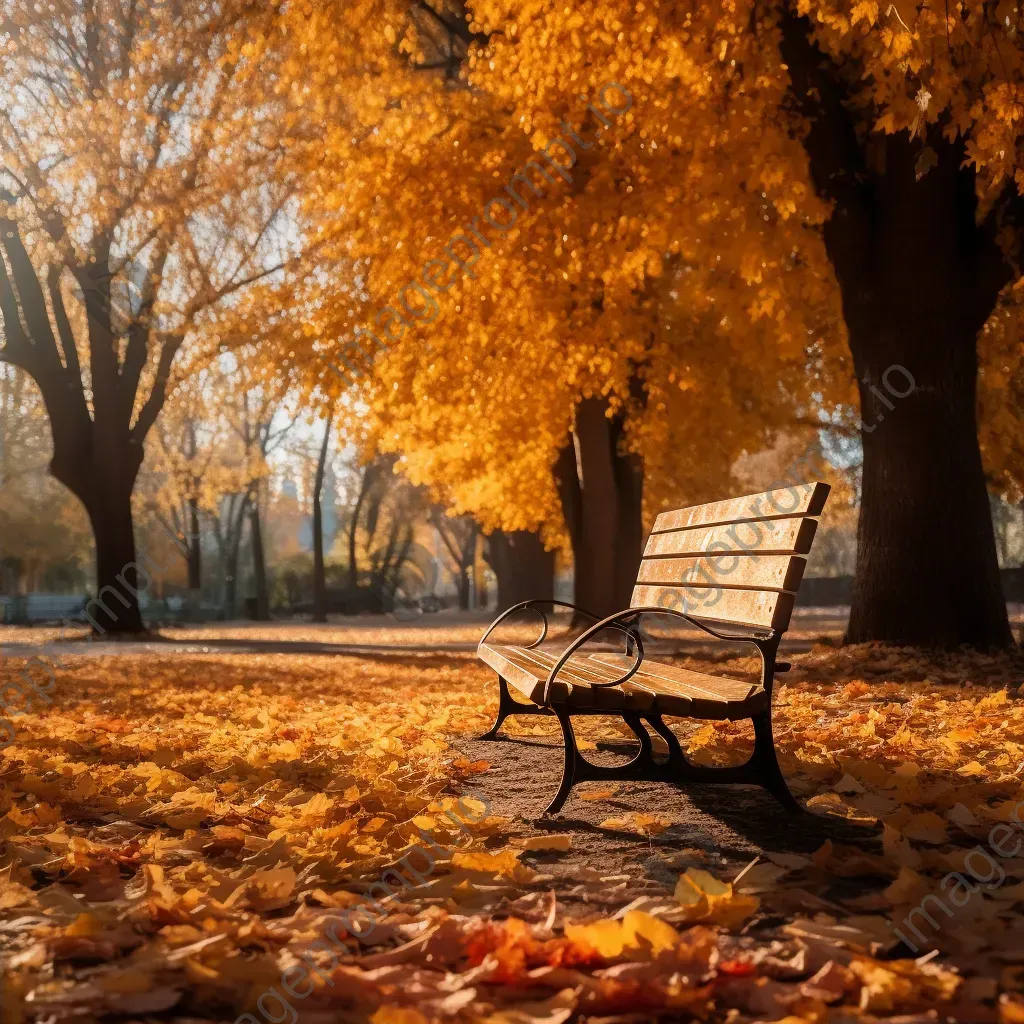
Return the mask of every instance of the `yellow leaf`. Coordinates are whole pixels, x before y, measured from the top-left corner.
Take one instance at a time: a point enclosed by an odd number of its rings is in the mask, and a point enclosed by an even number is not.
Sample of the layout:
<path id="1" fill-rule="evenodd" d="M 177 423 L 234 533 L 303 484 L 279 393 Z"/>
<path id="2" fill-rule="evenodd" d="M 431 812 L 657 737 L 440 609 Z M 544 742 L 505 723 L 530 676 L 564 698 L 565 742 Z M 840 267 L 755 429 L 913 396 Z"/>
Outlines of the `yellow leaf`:
<path id="1" fill-rule="evenodd" d="M 916 840 L 937 844 L 945 842 L 947 838 L 946 822 L 937 813 L 926 811 L 911 816 L 903 825 L 901 829 L 903 835 Z"/>
<path id="2" fill-rule="evenodd" d="M 622 922 L 610 919 L 603 919 L 590 924 L 580 925 L 566 923 L 564 927 L 565 936 L 573 943 L 593 950 L 608 960 L 620 956 L 626 942 Z"/>
<path id="3" fill-rule="evenodd" d="M 571 836 L 562 835 L 545 836 L 541 835 L 523 838 L 513 841 L 516 846 L 527 851 L 545 851 L 566 852 L 570 850 L 572 842 Z"/>
<path id="4" fill-rule="evenodd" d="M 389 1005 L 382 1005 L 370 1017 L 371 1024 L 429 1024 L 428 1019 L 416 1009 L 409 1007 L 401 1007 Z"/>
<path id="5" fill-rule="evenodd" d="M 649 945 L 654 956 L 677 945 L 679 936 L 675 929 L 668 923 L 642 911 L 629 911 L 621 921 L 626 944 L 633 947 L 643 947 L 644 944 Z"/>

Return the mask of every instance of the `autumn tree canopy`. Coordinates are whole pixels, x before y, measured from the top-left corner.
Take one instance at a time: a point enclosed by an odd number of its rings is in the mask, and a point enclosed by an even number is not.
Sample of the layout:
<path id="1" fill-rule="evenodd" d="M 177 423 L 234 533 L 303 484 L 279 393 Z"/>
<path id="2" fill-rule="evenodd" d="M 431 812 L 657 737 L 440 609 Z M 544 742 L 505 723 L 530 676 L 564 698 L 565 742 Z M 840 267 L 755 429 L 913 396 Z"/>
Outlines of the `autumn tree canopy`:
<path id="1" fill-rule="evenodd" d="M 269 37 L 274 9 L 241 1 L 213 6 L 198 2 L 146 5 L 121 1 L 68 0 L 42 8 L 28 2 L 5 5 L 0 76 L 6 99 L 0 125 L 0 310 L 4 338 L 0 358 L 27 371 L 42 391 L 53 435 L 52 473 L 82 501 L 94 529 L 102 629 L 141 630 L 130 498 L 148 435 L 162 409 L 179 351 L 204 323 L 225 317 L 256 283 L 279 279 L 295 256 L 296 238 L 288 216 L 295 189 L 283 167 L 281 129 L 265 86 L 275 62 L 257 40 Z"/>
<path id="2" fill-rule="evenodd" d="M 460 491 L 459 507 L 531 525 L 553 517 L 552 469 L 582 402 L 594 396 L 610 420 L 625 415 L 614 455 L 636 454 L 648 468 L 674 459 L 662 391 L 684 393 L 678 412 L 696 451 L 735 430 L 738 450 L 763 440 L 779 419 L 850 414 L 851 369 L 859 388 L 865 458 L 858 574 L 849 638 L 931 643 L 1004 643 L 1009 637 L 992 543 L 976 416 L 979 333 L 1014 274 L 1010 259 L 1017 209 L 1020 49 L 1014 11 L 992 3 L 961 4 L 955 11 L 869 3 L 557 4 L 439 3 L 308 6 L 291 29 L 317 57 L 305 86 L 318 96 L 327 126 L 307 194 L 342 271 L 335 298 L 321 301 L 304 334 L 307 351 L 365 367 L 359 378 L 380 425 L 380 444 L 403 452 L 410 471 Z M 738 418 L 727 397 L 712 420 L 679 382 L 723 379 L 748 381 Z M 452 240 L 496 207 L 495 196 L 513 208 L 474 250 Z M 533 172 L 529 209 L 516 211 L 507 185 L 532 161 L 550 174 Z M 882 389 L 894 368 L 916 384 L 896 405 Z M 430 290 L 430 261 L 447 253 L 454 279 Z M 620 117 L 594 103 L 600 95 L 619 95 Z M 534 502 L 518 500 L 532 479 Z"/>

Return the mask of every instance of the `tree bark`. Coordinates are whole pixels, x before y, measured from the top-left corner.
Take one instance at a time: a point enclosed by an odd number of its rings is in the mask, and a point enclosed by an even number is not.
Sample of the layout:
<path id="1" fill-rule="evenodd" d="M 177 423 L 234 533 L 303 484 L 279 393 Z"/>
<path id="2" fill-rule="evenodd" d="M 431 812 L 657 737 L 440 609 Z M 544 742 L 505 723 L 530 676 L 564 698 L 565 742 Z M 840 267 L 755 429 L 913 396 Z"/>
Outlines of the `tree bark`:
<path id="1" fill-rule="evenodd" d="M 458 598 L 460 610 L 469 610 L 470 606 L 471 588 L 470 589 L 471 569 L 465 566 L 459 566 L 458 571 Z"/>
<path id="2" fill-rule="evenodd" d="M 977 435 L 977 336 L 1011 274 L 996 241 L 993 217 L 978 223 L 974 172 L 966 161 L 963 140 L 948 141 L 936 130 L 916 142 L 907 135 L 858 134 L 841 75 L 811 42 L 807 18 L 783 16 L 783 56 L 791 70 L 794 102 L 812 121 L 804 142 L 817 190 L 835 204 L 824 230 L 826 248 L 838 280 L 861 399 L 864 463 L 857 564 L 847 642 L 883 641 L 928 647 L 1005 646 L 1012 642 L 998 569 L 995 542 Z M 926 144 L 934 157 L 930 169 L 917 164 Z"/>
<path id="3" fill-rule="evenodd" d="M 612 420 L 611 436 L 613 473 L 616 487 L 618 507 L 618 524 L 613 565 L 615 598 L 621 609 L 629 606 L 639 570 L 644 540 L 642 509 L 644 476 L 642 460 L 639 456 L 622 450 L 625 430 L 623 418 L 619 416 Z M 639 391 L 639 380 L 635 383 Z"/>
<path id="4" fill-rule="evenodd" d="M 576 416 L 576 443 L 578 447 L 578 462 L 563 451 L 556 468 L 560 494 L 570 535 L 573 540 L 575 603 L 593 614 L 607 616 L 628 607 L 640 562 L 643 537 L 642 508 L 643 469 L 640 457 L 622 451 L 624 424 L 621 414 L 609 419 L 607 400 L 589 397 L 579 404 Z"/>
<path id="5" fill-rule="evenodd" d="M 260 516 L 259 499 L 252 501 L 250 512 L 250 530 L 251 546 L 256 594 L 256 621 L 270 621 L 269 594 Z"/>
<path id="6" fill-rule="evenodd" d="M 7 259 L 0 259 L 0 310 L 5 338 L 2 358 L 28 372 L 39 386 L 50 421 L 53 445 L 50 473 L 76 495 L 86 509 L 96 538 L 97 597 L 86 614 L 95 632 L 139 633 L 145 631 L 137 597 L 147 583 L 137 576 L 130 497 L 143 456 L 143 442 L 165 401 L 168 375 L 181 338 L 168 336 L 162 343 L 150 393 L 132 423 L 149 345 L 153 277 L 147 279 L 142 305 L 135 315 L 121 362 L 119 344 L 111 326 L 110 237 L 101 234 L 94 238 L 91 260 L 71 267 L 82 293 L 86 314 L 90 358 L 89 375 L 92 401 L 87 403 L 75 340 L 61 291 L 61 265 L 52 265 L 45 278 L 50 301 L 48 306 L 42 282 L 30 260 L 16 221 L 0 216 L 0 240 Z M 14 199 L 0 187 L 0 200 L 11 203 Z M 55 242 L 63 238 L 63 228 L 54 228 Z"/>
<path id="7" fill-rule="evenodd" d="M 191 497 L 188 502 L 189 514 L 189 543 L 187 564 L 188 570 L 188 590 L 198 592 L 201 588 L 201 540 L 198 501 L 195 497 Z"/>
<path id="8" fill-rule="evenodd" d="M 602 617 L 612 614 L 623 607 L 616 594 L 615 555 L 619 526 L 618 494 L 616 485 L 611 425 L 606 413 L 607 401 L 597 398 L 586 398 L 579 404 L 576 416 L 576 432 L 579 448 L 579 466 L 581 474 L 581 521 L 580 560 L 574 567 L 575 603 Z"/>
<path id="9" fill-rule="evenodd" d="M 229 547 L 224 562 L 224 589 L 223 612 L 225 620 L 229 621 L 233 619 L 236 613 L 237 605 L 237 591 L 239 552 L 239 544 Z"/>
<path id="10" fill-rule="evenodd" d="M 559 497 L 565 525 L 569 538 L 575 575 L 575 567 L 580 564 L 583 556 L 582 537 L 582 491 L 579 474 L 574 436 L 571 432 L 567 438 L 566 442 L 560 450 L 554 468 L 555 482 Z"/>
<path id="11" fill-rule="evenodd" d="M 554 595 L 555 552 L 546 550 L 538 533 L 524 530 L 507 532 L 496 529 L 488 538 L 486 558 L 497 579 L 497 614 L 522 601 L 537 599 L 551 599 Z"/>
<path id="12" fill-rule="evenodd" d="M 359 580 L 357 542 L 357 534 L 362 507 L 368 495 L 371 476 L 371 467 L 367 466 L 364 471 L 348 531 L 349 575 L 349 586 L 353 596 L 358 588 Z"/>
<path id="13" fill-rule="evenodd" d="M 313 577 L 313 622 L 320 623 L 327 623 L 327 600 L 325 574 L 322 505 L 322 492 L 331 430 L 332 412 L 327 417 L 315 476 L 313 492 L 313 538 L 314 554 Z"/>
<path id="14" fill-rule="evenodd" d="M 95 539 L 97 575 L 96 597 L 88 602 L 85 609 L 85 619 L 91 624 L 94 634 L 139 633 L 145 630 L 138 599 L 139 594 L 151 583 L 148 573 L 138 565 L 132 527 L 131 483 L 123 483 L 119 491 L 112 493 L 105 489 L 86 506 Z"/>

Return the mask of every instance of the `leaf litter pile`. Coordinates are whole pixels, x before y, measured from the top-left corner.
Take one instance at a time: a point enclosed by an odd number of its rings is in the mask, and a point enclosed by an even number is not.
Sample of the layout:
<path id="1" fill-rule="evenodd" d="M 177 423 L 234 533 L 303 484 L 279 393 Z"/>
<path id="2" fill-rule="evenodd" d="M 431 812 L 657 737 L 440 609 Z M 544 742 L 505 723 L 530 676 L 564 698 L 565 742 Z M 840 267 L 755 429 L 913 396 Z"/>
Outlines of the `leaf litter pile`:
<path id="1" fill-rule="evenodd" d="M 372 659 L 283 656 L 63 657 L 49 700 L 12 719 L 17 733 L 0 760 L 0 1010 L 3 1022 L 124 1021 L 371 1021 L 380 1024 L 468 1021 L 550 1024 L 573 1020 L 1024 1022 L 1024 833 L 1013 818 L 1024 793 L 1024 709 L 1019 658 L 962 655 L 931 662 L 908 650 L 819 647 L 798 657 L 776 696 L 776 731 L 783 769 L 812 811 L 863 829 L 864 841 L 827 841 L 807 855 L 767 850 L 743 869 L 711 865 L 707 851 L 686 850 L 673 857 L 674 884 L 611 907 L 603 864 L 553 822 L 542 828 L 501 817 L 473 795 L 490 765 L 458 750 L 490 722 L 495 699 L 491 674 L 468 657 Z M 698 763 L 718 764 L 744 746 L 743 725 L 677 723 L 685 748 Z M 641 833 L 652 845 L 672 822 L 650 795 L 599 827 Z M 568 899 L 550 865 L 574 856 L 574 885 L 597 895 L 591 908 Z M 584 746 L 623 735 L 615 725 L 586 721 Z M 921 905 L 936 924 L 911 916 L 924 937 L 913 951 L 894 932 L 918 941 L 903 923 Z M 548 721 L 520 718 L 510 733 L 551 733 Z M 951 907 L 950 878 L 963 880 L 954 912 L 940 911 L 932 895 Z M 754 672 L 754 661 L 738 658 L 720 667 L 739 676 Z M 24 662 L 5 658 L 0 670 L 11 685 Z M 599 800 L 608 795 L 590 787 L 573 798 Z M 999 826 L 999 855 L 988 844 Z"/>

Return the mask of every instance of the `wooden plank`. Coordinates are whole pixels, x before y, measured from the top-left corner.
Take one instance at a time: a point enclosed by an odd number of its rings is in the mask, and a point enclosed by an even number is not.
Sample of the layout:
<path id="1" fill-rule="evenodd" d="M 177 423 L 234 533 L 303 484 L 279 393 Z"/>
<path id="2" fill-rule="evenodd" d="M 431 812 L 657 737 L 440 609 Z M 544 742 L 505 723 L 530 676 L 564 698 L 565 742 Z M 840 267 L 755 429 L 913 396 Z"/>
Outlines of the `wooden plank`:
<path id="1" fill-rule="evenodd" d="M 738 588 L 795 592 L 799 587 L 806 563 L 806 559 L 787 555 L 750 555 L 742 552 L 700 557 L 657 558 L 643 560 L 638 577 L 638 583 L 689 584 L 706 588 Z"/>
<path id="2" fill-rule="evenodd" d="M 593 683 L 605 683 L 613 681 L 625 672 L 616 673 L 611 667 L 592 664 L 587 653 L 577 653 L 560 669 L 552 687 L 552 693 L 562 682 L 570 685 L 569 703 L 579 706 L 589 706 L 619 710 L 626 706 L 626 695 L 620 687 L 592 686 Z M 514 648 L 515 656 L 520 664 L 535 665 L 539 679 L 546 680 L 561 653 L 555 654 L 534 648 Z"/>
<path id="3" fill-rule="evenodd" d="M 635 678 L 638 684 L 650 689 L 655 695 L 653 710 L 657 713 L 711 720 L 735 720 L 755 714 L 767 705 L 767 696 L 760 684 L 751 684 L 744 681 L 701 673 L 645 659 L 643 667 Z M 624 656 L 611 654 L 594 655 L 617 668 Z"/>
<path id="4" fill-rule="evenodd" d="M 701 588 L 682 586 L 662 586 L 639 584 L 633 590 L 631 607 L 655 606 L 672 609 L 698 618 L 761 628 L 785 630 L 789 623 L 794 603 L 793 594 L 774 592 L 717 588 Z"/>
<path id="5" fill-rule="evenodd" d="M 817 521 L 809 518 L 767 521 L 751 524 L 735 524 L 724 526 L 690 528 L 672 532 L 652 533 L 647 542 L 644 557 L 719 555 L 723 557 L 729 552 L 739 552 L 763 554 L 806 554 L 810 551 L 817 527 Z"/>
<path id="6" fill-rule="evenodd" d="M 811 482 L 726 500 L 662 513 L 656 518 L 653 533 L 698 526 L 721 525 L 820 515 L 831 487 L 822 482 Z"/>
<path id="7" fill-rule="evenodd" d="M 761 685 L 730 677 L 707 674 L 645 658 L 637 677 L 651 680 L 651 685 L 671 684 L 673 693 L 685 691 L 692 696 L 723 702 L 743 702 L 759 689 Z M 616 670 L 626 666 L 626 656 L 608 653 L 593 656 Z"/>
<path id="8" fill-rule="evenodd" d="M 478 646 L 477 653 L 481 660 L 495 671 L 510 684 L 535 703 L 540 703 L 543 691 L 543 682 L 539 681 L 534 673 L 522 667 L 506 653 L 510 649 L 482 643 Z M 563 698 L 567 695 L 567 691 L 563 693 Z"/>
<path id="9" fill-rule="evenodd" d="M 552 688 L 552 701 L 598 711 L 636 710 L 711 720 L 737 719 L 750 716 L 763 708 L 767 698 L 761 686 L 732 678 L 709 675 L 646 659 L 639 671 L 624 684 L 600 688 L 589 685 L 594 681 L 609 681 L 620 677 L 633 665 L 633 657 L 623 654 L 596 653 L 588 655 L 576 654 L 561 671 Z M 544 683 L 557 655 L 553 652 L 509 646 L 481 644 L 477 651 L 482 660 L 497 671 L 513 686 L 534 703 L 541 703 Z"/>
<path id="10" fill-rule="evenodd" d="M 592 684 L 613 681 L 623 674 L 610 666 L 592 662 L 588 654 L 576 654 L 560 669 L 551 689 L 550 700 L 555 703 L 568 703 L 576 706 L 614 710 L 650 708 L 652 700 L 642 699 L 637 703 L 631 702 L 629 693 L 620 686 L 593 686 Z M 542 704 L 544 687 L 551 669 L 560 655 L 534 648 L 522 648 L 509 645 L 480 644 L 477 649 L 479 657 L 534 703 Z"/>

